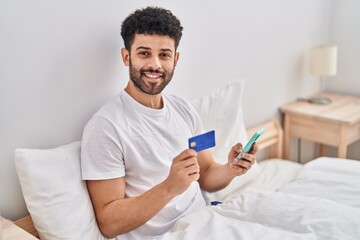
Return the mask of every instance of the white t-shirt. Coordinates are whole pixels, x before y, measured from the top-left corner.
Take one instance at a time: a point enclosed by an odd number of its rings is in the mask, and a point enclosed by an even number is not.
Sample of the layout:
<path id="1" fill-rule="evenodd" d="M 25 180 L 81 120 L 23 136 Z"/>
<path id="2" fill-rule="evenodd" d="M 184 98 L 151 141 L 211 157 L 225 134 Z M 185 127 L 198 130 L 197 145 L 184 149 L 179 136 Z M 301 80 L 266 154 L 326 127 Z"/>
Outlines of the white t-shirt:
<path id="1" fill-rule="evenodd" d="M 188 138 L 200 134 L 202 130 L 202 123 L 195 109 L 188 103 L 177 96 L 163 94 L 163 101 L 164 105 L 162 109 L 154 109 L 146 107 L 139 103 L 123 90 L 119 95 L 107 102 L 90 120 L 85 127 L 82 140 L 81 159 L 82 179 L 88 180 L 111 179 L 126 176 L 126 197 L 134 197 L 142 194 L 154 186 L 165 180 L 169 173 L 170 167 L 174 158 L 188 147 Z M 142 226 L 126 234 L 119 236 L 115 239 L 155 239 L 169 230 L 178 219 L 197 209 L 206 206 L 198 182 L 193 182 L 187 190 L 170 201 L 161 211 Z"/>

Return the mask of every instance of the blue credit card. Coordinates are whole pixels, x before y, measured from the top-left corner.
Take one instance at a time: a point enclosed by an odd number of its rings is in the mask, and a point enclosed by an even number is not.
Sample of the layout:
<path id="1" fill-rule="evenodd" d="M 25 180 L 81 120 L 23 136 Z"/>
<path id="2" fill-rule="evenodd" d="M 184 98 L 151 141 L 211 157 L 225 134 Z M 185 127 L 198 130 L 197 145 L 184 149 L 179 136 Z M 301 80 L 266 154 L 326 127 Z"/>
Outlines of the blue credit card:
<path id="1" fill-rule="evenodd" d="M 193 137 L 188 140 L 189 146 L 189 148 L 193 149 L 197 152 L 199 152 L 208 148 L 214 147 L 215 145 L 215 131 L 213 130 L 206 133 Z"/>

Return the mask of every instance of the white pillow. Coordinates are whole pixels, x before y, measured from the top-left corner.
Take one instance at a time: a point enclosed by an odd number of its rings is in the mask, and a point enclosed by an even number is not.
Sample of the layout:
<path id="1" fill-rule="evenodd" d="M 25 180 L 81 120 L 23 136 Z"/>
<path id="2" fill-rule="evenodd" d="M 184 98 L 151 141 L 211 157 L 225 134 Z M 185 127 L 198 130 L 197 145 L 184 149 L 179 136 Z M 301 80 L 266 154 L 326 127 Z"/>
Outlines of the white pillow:
<path id="1" fill-rule="evenodd" d="M 80 142 L 75 142 L 56 148 L 43 150 L 35 149 L 15 149 L 15 163 L 23 194 L 28 209 L 41 239 L 106 239 L 99 231 L 95 218 L 92 205 L 87 191 L 86 182 L 81 180 L 80 163 Z"/>
<path id="2" fill-rule="evenodd" d="M 207 95 L 193 100 L 191 102 L 201 117 L 205 131 L 215 130 L 216 146 L 212 150 L 215 161 L 222 164 L 226 163 L 228 154 L 232 146 L 239 142 L 245 145 L 247 141 L 247 134 L 244 122 L 243 115 L 242 102 L 245 80 L 235 80 Z M 246 174 L 235 178 L 228 187 L 217 192 L 211 193 L 202 191 L 206 201 L 223 200 L 225 196 L 246 184 L 256 178 L 258 170 L 257 162 Z"/>

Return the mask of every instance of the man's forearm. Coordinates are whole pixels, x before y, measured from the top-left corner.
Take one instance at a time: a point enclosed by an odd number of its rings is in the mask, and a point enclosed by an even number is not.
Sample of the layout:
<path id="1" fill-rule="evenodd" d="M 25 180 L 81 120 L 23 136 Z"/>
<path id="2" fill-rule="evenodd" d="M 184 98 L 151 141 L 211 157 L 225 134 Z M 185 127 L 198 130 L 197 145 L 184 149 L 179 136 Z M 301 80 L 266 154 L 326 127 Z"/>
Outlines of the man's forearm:
<path id="1" fill-rule="evenodd" d="M 120 199 L 112 201 L 104 206 L 102 211 L 100 211 L 101 216 L 97 216 L 98 225 L 103 235 L 110 238 L 122 234 L 126 233 L 144 224 L 159 212 L 175 195 L 170 193 L 165 183 L 163 182 L 137 197 Z"/>
<path id="2" fill-rule="evenodd" d="M 228 186 L 235 176 L 236 175 L 231 175 L 228 170 L 228 166 L 227 165 L 223 165 L 213 162 L 208 168 L 201 176 L 199 182 L 202 189 L 209 192 L 213 192 L 218 191 Z"/>
<path id="3" fill-rule="evenodd" d="M 174 158 L 168 176 L 165 180 L 139 196 L 131 198 L 125 198 L 125 192 L 126 184 L 125 177 L 121 177 L 112 179 L 98 180 L 87 180 L 87 186 L 94 208 L 98 224 L 101 231 L 106 237 L 112 237 L 126 233 L 139 227 L 148 221 L 158 213 L 176 196 L 187 190 L 191 183 L 198 180 L 200 175 L 196 157 L 197 153 L 191 149 L 186 149 Z"/>
<path id="4" fill-rule="evenodd" d="M 242 153 L 241 157 L 245 160 L 238 160 L 237 157 L 241 150 L 243 146 L 239 143 L 232 147 L 229 153 L 228 160 L 226 164 L 222 165 L 215 162 L 212 157 L 209 151 L 206 150 L 199 153 L 198 156 L 198 160 L 200 164 L 200 180 L 199 178 L 200 187 L 204 190 L 210 192 L 218 191 L 228 186 L 231 181 L 236 177 L 246 173 L 251 167 L 255 163 L 256 159 L 253 153 L 257 150 L 252 150 L 251 154 L 246 153 Z"/>

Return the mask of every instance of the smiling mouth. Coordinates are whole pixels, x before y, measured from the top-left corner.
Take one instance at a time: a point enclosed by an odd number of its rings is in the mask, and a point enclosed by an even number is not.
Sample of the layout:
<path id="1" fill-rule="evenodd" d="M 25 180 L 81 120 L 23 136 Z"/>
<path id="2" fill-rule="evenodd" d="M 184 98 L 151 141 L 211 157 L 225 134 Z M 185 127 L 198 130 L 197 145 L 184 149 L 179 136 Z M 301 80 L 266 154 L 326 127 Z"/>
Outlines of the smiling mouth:
<path id="1" fill-rule="evenodd" d="M 158 72 L 154 72 L 144 71 L 143 73 L 143 77 L 144 76 L 149 80 L 152 82 L 156 82 L 162 79 L 163 78 L 163 74 Z"/>

